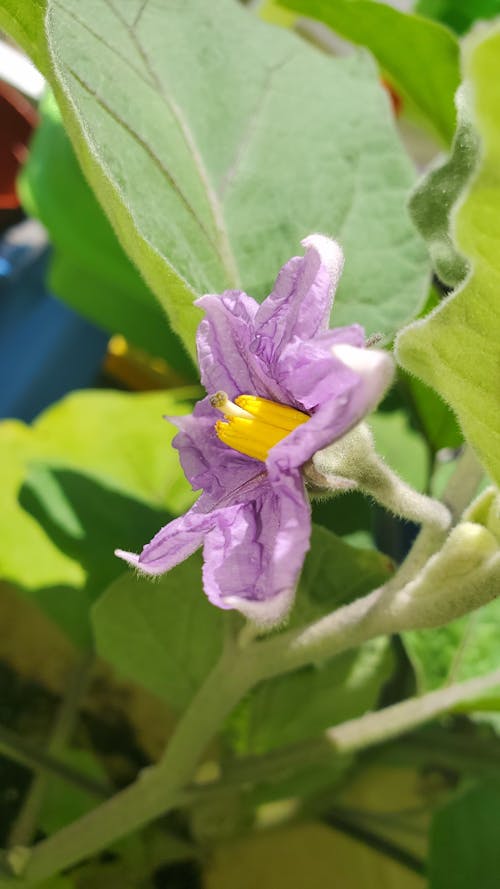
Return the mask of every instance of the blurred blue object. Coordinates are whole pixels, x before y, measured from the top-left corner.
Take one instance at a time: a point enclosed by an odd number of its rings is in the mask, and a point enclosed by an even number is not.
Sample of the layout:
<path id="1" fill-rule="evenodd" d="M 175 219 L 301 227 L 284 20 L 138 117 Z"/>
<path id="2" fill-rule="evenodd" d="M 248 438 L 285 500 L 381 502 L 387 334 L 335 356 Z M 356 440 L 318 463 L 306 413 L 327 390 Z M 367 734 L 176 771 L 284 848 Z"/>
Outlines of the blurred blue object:
<path id="1" fill-rule="evenodd" d="M 84 319 L 50 294 L 45 285 L 47 266 L 50 250 L 44 230 L 38 223 L 28 220 L 5 232 L 0 242 L 0 417 L 14 417 L 29 422 L 45 408 L 71 390 L 91 386 L 96 383 L 106 350 L 109 335 Z"/>

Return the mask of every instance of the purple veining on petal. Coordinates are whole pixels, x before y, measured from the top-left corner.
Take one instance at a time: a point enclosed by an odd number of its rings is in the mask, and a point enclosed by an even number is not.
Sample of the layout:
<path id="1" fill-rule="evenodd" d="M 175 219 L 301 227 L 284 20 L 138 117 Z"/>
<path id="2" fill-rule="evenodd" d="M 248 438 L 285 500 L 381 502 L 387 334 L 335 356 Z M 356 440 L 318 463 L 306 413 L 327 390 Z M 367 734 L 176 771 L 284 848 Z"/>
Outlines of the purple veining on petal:
<path id="1" fill-rule="evenodd" d="M 268 484 L 262 486 L 257 495 L 243 504 L 238 512 L 221 518 L 206 537 L 204 547 L 204 565 L 203 574 L 205 590 L 213 603 L 225 608 L 236 608 L 248 617 L 262 624 L 271 624 L 281 619 L 290 606 L 304 557 L 309 547 L 310 529 L 310 509 L 299 472 L 282 480 L 276 488 Z"/>

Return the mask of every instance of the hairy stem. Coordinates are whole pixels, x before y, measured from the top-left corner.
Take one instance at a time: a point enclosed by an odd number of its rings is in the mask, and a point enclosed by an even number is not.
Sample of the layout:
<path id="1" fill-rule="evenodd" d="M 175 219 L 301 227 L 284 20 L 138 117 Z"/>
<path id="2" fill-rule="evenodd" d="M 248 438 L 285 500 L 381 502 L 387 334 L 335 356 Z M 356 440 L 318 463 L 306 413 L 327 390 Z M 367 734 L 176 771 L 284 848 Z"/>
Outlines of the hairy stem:
<path id="1" fill-rule="evenodd" d="M 35 846 L 22 875 L 28 881 L 40 881 L 92 854 L 172 808 L 182 799 L 183 788 L 192 777 L 200 756 L 228 714 L 253 683 L 246 669 L 236 669 L 239 653 L 237 647 L 227 647 L 221 659 L 202 687 L 181 719 L 163 757 L 157 765 L 145 770 L 136 782 L 90 813 L 46 840 Z"/>

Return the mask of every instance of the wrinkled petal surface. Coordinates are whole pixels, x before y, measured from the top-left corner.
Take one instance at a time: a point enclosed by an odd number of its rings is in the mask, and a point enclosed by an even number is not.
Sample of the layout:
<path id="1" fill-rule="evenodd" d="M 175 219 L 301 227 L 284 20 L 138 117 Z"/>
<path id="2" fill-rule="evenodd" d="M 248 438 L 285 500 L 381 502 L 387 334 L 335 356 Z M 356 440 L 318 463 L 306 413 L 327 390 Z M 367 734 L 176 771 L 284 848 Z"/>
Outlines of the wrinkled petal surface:
<path id="1" fill-rule="evenodd" d="M 183 468 L 194 489 L 203 491 L 192 510 L 163 528 L 139 555 L 118 551 L 119 555 L 145 574 L 163 574 L 203 545 L 204 553 L 203 583 L 207 596 L 218 608 L 235 608 L 261 627 L 270 627 L 284 620 L 292 604 L 297 582 L 310 539 L 310 508 L 300 469 L 313 455 L 344 435 L 378 403 L 392 375 L 392 360 L 385 352 L 365 349 L 364 329 L 357 325 L 330 330 L 328 326 L 334 294 L 343 266 L 343 254 L 337 243 L 321 235 L 312 235 L 303 242 L 306 255 L 292 258 L 280 271 L 271 295 L 260 305 L 242 291 L 226 291 L 220 295 L 207 295 L 196 301 L 206 314 L 198 329 L 197 344 L 202 382 L 209 396 L 223 390 L 232 401 L 239 395 L 252 394 L 297 408 L 311 417 L 271 449 L 265 463 L 242 454 L 220 441 L 214 429 L 219 413 L 212 407 L 209 397 L 198 403 L 190 416 L 171 419 L 179 429 L 173 443 L 178 450 Z"/>
<path id="2" fill-rule="evenodd" d="M 240 507 L 237 512 L 223 511 L 216 524 L 205 537 L 203 578 L 206 593 L 214 604 L 224 608 L 236 608 L 248 618 L 261 626 L 271 626 L 282 621 L 290 609 L 305 554 L 309 548 L 310 530 L 310 509 L 300 472 L 282 479 L 275 488 L 268 483 L 262 485 L 257 496 Z"/>

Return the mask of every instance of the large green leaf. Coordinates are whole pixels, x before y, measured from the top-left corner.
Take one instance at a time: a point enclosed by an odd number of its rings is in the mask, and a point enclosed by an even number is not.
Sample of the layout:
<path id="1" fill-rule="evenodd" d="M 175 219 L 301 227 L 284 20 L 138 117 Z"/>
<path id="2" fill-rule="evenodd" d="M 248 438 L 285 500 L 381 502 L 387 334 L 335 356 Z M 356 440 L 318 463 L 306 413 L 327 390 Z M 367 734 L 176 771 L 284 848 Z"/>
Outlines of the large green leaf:
<path id="1" fill-rule="evenodd" d="M 36 601 L 76 642 L 82 644 L 90 641 L 89 609 L 91 604 L 124 570 L 123 562 L 113 554 L 116 547 L 136 552 L 173 516 L 123 492 L 114 485 L 80 471 L 43 464 L 34 467 L 28 475 L 19 493 L 19 503 L 39 525 L 61 553 L 65 554 L 84 570 L 84 584 L 75 591 L 60 586 L 36 589 Z"/>
<path id="2" fill-rule="evenodd" d="M 229 732 L 237 751 L 244 753 L 260 753 L 272 748 L 309 737 L 332 725 L 353 717 L 375 706 L 382 686 L 389 677 L 394 665 L 387 639 L 380 638 L 339 656 L 322 665 L 306 667 L 290 674 L 261 683 L 236 711 L 229 724 Z M 378 553 L 354 548 L 323 528 L 314 527 L 310 551 L 306 558 L 291 619 L 292 627 L 317 618 L 362 595 L 386 580 L 391 570 L 390 560 Z"/>
<path id="3" fill-rule="evenodd" d="M 51 0 L 48 7 L 47 30 L 58 101 L 81 163 L 123 244 L 168 312 L 173 326 L 191 347 L 199 314 L 192 304 L 195 292 L 216 291 L 241 283 L 259 299 L 267 293 L 281 264 L 299 248 L 299 239 L 315 229 L 336 235 L 345 247 L 347 263 L 335 314 L 335 324 L 359 321 L 369 330 L 390 334 L 417 311 L 423 299 L 428 270 L 421 242 L 409 223 L 405 204 L 414 173 L 395 133 L 390 111 L 371 60 L 360 55 L 347 59 L 329 59 L 293 35 L 259 21 L 233 0 L 188 0 L 181 4 L 128 0 L 119 4 L 97 0 Z"/>
<path id="4" fill-rule="evenodd" d="M 191 502 L 192 494 L 179 466 L 176 453 L 169 446 L 174 430 L 161 417 L 166 412 L 177 413 L 188 407 L 182 398 L 187 398 L 192 390 L 180 390 L 178 396 L 174 393 L 156 393 L 136 395 L 107 391 L 78 393 L 70 396 L 43 414 L 31 428 L 14 420 L 0 423 L 0 476 L 2 491 L 2 532 L 0 536 L 0 575 L 39 599 L 53 615 L 56 605 L 60 622 L 73 622 L 73 611 L 89 609 L 86 592 L 87 572 L 84 565 L 67 546 L 62 549 L 32 515 L 22 508 L 18 499 L 31 465 L 48 460 L 63 463 L 68 467 L 94 473 L 120 500 L 120 494 L 148 502 L 158 510 L 158 522 L 161 509 L 176 513 L 181 511 Z M 69 587 L 72 593 L 72 601 L 64 593 Z M 113 549 L 118 541 L 111 540 L 110 545 Z M 61 496 L 53 505 L 61 503 Z"/>
<path id="5" fill-rule="evenodd" d="M 98 652 L 125 676 L 135 680 L 168 701 L 173 708 L 183 710 L 221 653 L 223 634 L 224 613 L 209 603 L 202 589 L 201 580 L 202 561 L 199 554 L 195 554 L 155 582 L 128 572 L 113 583 L 93 608 L 93 624 Z"/>
<path id="6" fill-rule="evenodd" d="M 452 33 L 439 24 L 418 16 L 404 13 L 387 4 L 365 0 L 282 0 L 282 5 L 323 22 L 347 39 L 370 49 L 403 96 L 409 97 L 423 117 L 447 145 L 451 142 L 455 127 L 454 95 L 460 81 L 458 42 Z"/>
<path id="7" fill-rule="evenodd" d="M 193 367 L 181 343 L 170 329 L 166 315 L 136 269 L 125 254 L 108 220 L 83 175 L 63 126 L 58 108 L 52 93 L 48 92 L 41 105 L 41 120 L 30 146 L 28 162 L 23 169 L 18 186 L 24 209 L 32 216 L 39 218 L 48 230 L 55 250 L 51 263 L 50 285 L 54 292 L 82 314 L 113 333 L 120 332 L 132 343 L 154 355 L 163 356 L 173 368 L 193 376 Z"/>
<path id="8" fill-rule="evenodd" d="M 398 340 L 398 356 L 404 366 L 437 390 L 456 412 L 465 435 L 476 449 L 493 479 L 500 481 L 500 417 L 498 394 L 498 344 L 500 340 L 500 314 L 498 310 L 498 295 L 500 287 L 500 255 L 497 247 L 500 234 L 500 121 L 498 114 L 500 71 L 500 31 L 496 28 L 487 32 L 481 32 L 482 39 L 468 40 L 464 56 L 464 67 L 470 90 L 469 95 L 476 127 L 482 140 L 482 154 L 480 163 L 464 202 L 460 206 L 454 219 L 455 244 L 472 263 L 472 274 L 463 285 L 426 318 L 411 325 L 402 332 Z"/>
<path id="9" fill-rule="evenodd" d="M 444 806 L 434 817 L 430 832 L 429 889 L 469 889 L 475 885 L 480 889 L 498 889 L 500 869 L 500 845 L 498 841 L 498 827 L 500 819 L 500 790 L 496 787 L 480 784 L 459 795 Z"/>

